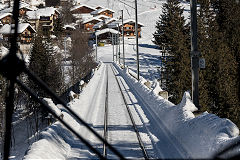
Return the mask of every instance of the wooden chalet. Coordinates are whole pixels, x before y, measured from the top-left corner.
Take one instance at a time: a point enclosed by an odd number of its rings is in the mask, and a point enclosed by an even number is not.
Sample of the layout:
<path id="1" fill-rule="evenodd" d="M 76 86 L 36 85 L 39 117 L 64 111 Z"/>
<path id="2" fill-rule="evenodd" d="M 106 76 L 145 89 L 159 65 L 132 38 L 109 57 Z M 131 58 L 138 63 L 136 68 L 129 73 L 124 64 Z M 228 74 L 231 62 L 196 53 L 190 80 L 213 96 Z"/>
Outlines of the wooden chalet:
<path id="1" fill-rule="evenodd" d="M 124 32 L 124 36 L 128 37 L 135 36 L 135 20 L 129 19 L 127 21 L 126 19 L 123 23 Z M 141 29 L 144 25 L 142 23 L 138 23 L 138 36 L 141 37 Z M 120 24 L 120 29 L 122 33 L 122 24 Z"/>
<path id="2" fill-rule="evenodd" d="M 101 9 L 105 8 L 104 7 L 99 5 L 96 7 L 95 8 L 96 10 Z"/>
<path id="3" fill-rule="evenodd" d="M 108 28 L 104 28 L 106 29 L 99 30 L 95 32 L 95 39 L 97 42 L 98 45 L 98 42 L 111 43 L 112 43 L 112 38 L 115 37 L 115 38 L 118 36 L 115 36 L 121 33 L 116 30 Z"/>
<path id="4" fill-rule="evenodd" d="M 21 17 L 25 16 L 27 11 L 32 11 L 33 10 L 30 6 L 29 4 L 22 2 L 20 2 L 19 7 L 19 16 Z M 4 9 L 0 11 L 1 14 L 6 13 L 12 13 L 13 9 L 13 7 L 9 7 L 9 8 Z"/>
<path id="5" fill-rule="evenodd" d="M 83 27 L 85 31 L 92 32 L 94 31 L 93 26 L 102 21 L 103 20 L 95 17 L 91 17 L 93 18 L 90 18 L 82 22 Z"/>
<path id="6" fill-rule="evenodd" d="M 12 14 L 10 13 L 0 13 L 0 20 L 2 25 L 7 24 L 11 24 L 12 20 Z"/>
<path id="7" fill-rule="evenodd" d="M 22 44 L 25 44 L 32 43 L 34 35 L 36 32 L 34 28 L 28 23 L 19 23 L 18 34 L 19 34 L 18 41 L 19 42 Z M 14 34 L 14 30 L 12 30 L 12 26 L 13 28 L 14 24 L 5 24 L 0 30 L 0 34 L 4 35 L 3 36 L 3 40 L 7 41 L 10 40 L 10 39 L 13 35 Z"/>
<path id="8" fill-rule="evenodd" d="M 71 11 L 72 14 L 90 14 L 91 12 L 96 11 L 96 9 L 90 6 L 83 4 L 79 5 L 78 5 L 72 8 Z"/>
<path id="9" fill-rule="evenodd" d="M 91 15 L 96 16 L 103 15 L 107 16 L 111 18 L 113 18 L 113 15 L 115 11 L 112 10 L 107 8 L 101 8 L 95 11 L 91 12 Z"/>
<path id="10" fill-rule="evenodd" d="M 53 32 L 54 28 L 54 21 L 58 18 L 60 14 L 57 10 L 56 8 L 50 7 L 45 7 L 47 8 L 42 8 L 35 11 L 33 11 L 27 12 L 28 23 L 29 22 L 34 27 L 36 31 L 41 25 L 44 34 L 50 33 Z"/>

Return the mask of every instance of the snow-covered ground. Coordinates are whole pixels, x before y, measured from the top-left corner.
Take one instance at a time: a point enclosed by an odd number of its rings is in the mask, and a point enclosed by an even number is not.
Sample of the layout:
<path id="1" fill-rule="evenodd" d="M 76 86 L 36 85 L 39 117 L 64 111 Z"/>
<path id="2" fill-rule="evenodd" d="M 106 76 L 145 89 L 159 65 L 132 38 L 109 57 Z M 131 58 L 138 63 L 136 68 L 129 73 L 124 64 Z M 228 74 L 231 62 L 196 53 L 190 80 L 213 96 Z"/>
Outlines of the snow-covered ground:
<path id="1" fill-rule="evenodd" d="M 222 119 L 213 114 L 203 113 L 196 118 L 192 112 L 197 109 L 191 102 L 189 93 L 186 92 L 181 103 L 176 105 L 156 95 L 155 91 L 138 82 L 128 74 L 127 70 L 120 69 L 117 65 L 112 63 L 113 45 L 107 45 L 103 47 L 98 47 L 98 60 L 104 62 L 87 85 L 78 98 L 67 104 L 96 131 L 103 136 L 103 125 L 104 119 L 103 115 L 105 103 L 106 83 L 108 74 L 109 88 L 109 122 L 110 126 L 109 133 L 109 142 L 127 158 L 143 158 L 135 136 L 119 90 L 114 75 L 116 75 L 122 89 L 128 105 L 132 113 L 145 146 L 150 158 L 166 158 L 177 159 L 181 158 L 185 159 L 190 158 L 211 158 L 211 156 L 225 145 L 239 139 L 239 129 L 229 119 Z M 98 158 L 89 149 L 66 129 L 59 121 L 52 125 L 41 132 L 39 141 L 35 142 L 26 153 L 24 159 L 82 159 L 89 158 L 94 159 Z M 153 81 L 159 78 L 159 72 L 158 74 L 160 52 L 152 42 L 152 35 L 155 30 L 155 24 L 161 12 L 161 6 L 164 1 L 154 0 L 138 0 L 139 5 L 138 8 L 139 21 L 144 24 L 142 37 L 139 41 L 140 61 L 140 68 L 141 74 L 145 79 Z M 77 121 L 65 110 L 58 106 L 64 115 L 63 119 L 100 151 L 102 151 L 102 143 Z M 134 10 L 117 0 L 103 0 L 99 1 L 93 0 L 83 0 L 80 2 L 90 5 L 95 6 L 99 5 L 110 8 L 116 11 L 115 16 L 120 16 L 120 9 L 124 9 L 124 15 L 128 18 L 134 18 Z M 126 63 L 132 70 L 136 71 L 136 64 L 135 39 L 129 39 L 125 38 L 125 44 Z M 181 3 L 185 8 L 184 16 L 188 17 L 189 3 Z M 116 158 L 114 154 L 108 151 L 108 158 Z M 125 1 L 130 5 L 134 7 L 134 3 L 129 3 L 129 1 Z M 111 71 L 111 65 L 115 68 Z M 122 53 L 122 45 L 120 50 Z"/>
<path id="2" fill-rule="evenodd" d="M 220 118 L 212 114 L 204 113 L 196 118 L 192 112 L 197 109 L 191 102 L 189 93 L 185 93 L 182 102 L 176 105 L 158 96 L 152 91 L 137 81 L 124 71 L 114 64 L 114 73 L 110 68 L 111 63 L 103 63 L 100 68 L 95 74 L 81 94 L 79 98 L 69 103 L 69 107 L 72 109 L 100 134 L 103 135 L 103 122 L 104 124 L 103 114 L 104 110 L 107 75 L 109 79 L 109 122 L 110 126 L 109 133 L 109 142 L 121 152 L 126 158 L 143 158 L 130 124 L 129 119 L 118 88 L 113 73 L 116 74 L 127 101 L 127 103 L 133 115 L 148 153 L 151 158 L 209 158 L 221 147 L 239 138 L 239 129 L 229 120 Z M 66 129 L 58 121 L 41 133 L 40 140 L 33 144 L 24 159 L 35 159 L 40 158 L 45 159 L 49 158 L 56 159 L 67 159 L 96 158 L 96 156 L 83 144 L 78 140 Z M 102 143 L 97 140 L 90 132 L 81 125 L 69 114 L 63 110 L 64 120 L 70 124 L 75 130 L 83 136 L 95 147 L 102 151 Z M 109 158 L 116 158 L 113 154 L 109 153 Z M 106 60 L 112 56 L 106 56 Z"/>
<path id="3" fill-rule="evenodd" d="M 159 19 L 159 17 L 162 12 L 162 5 L 167 1 L 163 0 L 138 0 L 138 21 L 144 25 L 142 28 L 141 38 L 139 38 L 139 51 L 140 67 L 141 75 L 145 78 L 151 81 L 155 79 L 159 79 L 160 77 L 159 71 L 160 67 L 160 58 L 161 54 L 157 46 L 152 42 L 154 33 L 156 29 L 155 27 L 156 23 Z M 114 17 L 117 18 L 121 16 L 121 10 L 123 10 L 124 20 L 129 19 L 135 19 L 135 10 L 130 7 L 135 7 L 134 1 L 110 0 L 103 0 L 99 1 L 93 0 L 82 0 L 82 2 L 91 6 L 98 6 L 98 5 L 106 7 L 115 10 Z M 126 65 L 130 68 L 136 71 L 137 68 L 136 63 L 136 46 L 135 48 L 136 41 L 134 37 L 130 38 L 125 38 L 125 49 Z M 189 19 L 189 10 L 190 6 L 189 3 L 183 2 L 182 1 L 181 5 L 184 9 L 184 15 L 186 19 Z M 111 50 L 111 46 L 108 48 L 103 48 L 101 49 Z M 120 50 L 122 57 L 122 44 Z"/>

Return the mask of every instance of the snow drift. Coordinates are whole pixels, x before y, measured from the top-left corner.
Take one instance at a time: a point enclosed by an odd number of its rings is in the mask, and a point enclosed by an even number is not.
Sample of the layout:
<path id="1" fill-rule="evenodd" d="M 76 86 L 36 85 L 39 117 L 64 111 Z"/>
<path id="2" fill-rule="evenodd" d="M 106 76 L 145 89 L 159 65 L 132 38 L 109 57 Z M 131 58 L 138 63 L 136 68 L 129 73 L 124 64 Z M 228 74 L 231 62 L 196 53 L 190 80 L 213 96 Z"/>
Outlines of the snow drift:
<path id="1" fill-rule="evenodd" d="M 124 79 L 133 89 L 140 96 L 141 96 L 148 105 L 148 106 L 152 111 L 152 113 L 159 117 L 163 124 L 170 132 L 174 136 L 175 136 L 178 143 L 182 144 L 188 153 L 192 158 L 211 158 L 218 151 L 222 149 L 222 147 L 230 143 L 239 138 L 239 130 L 237 126 L 232 122 L 228 119 L 220 118 L 214 114 L 210 114 L 206 112 L 197 117 L 194 116 L 193 112 L 197 110 L 197 109 L 191 100 L 190 94 L 187 92 L 184 93 L 182 100 L 180 104 L 176 105 L 166 100 L 159 96 L 158 97 L 153 89 L 153 91 L 149 89 L 144 85 L 140 83 L 134 78 L 126 71 L 122 71 L 116 64 L 115 66 L 118 71 Z"/>
<path id="2" fill-rule="evenodd" d="M 121 70 L 116 64 L 115 66 L 120 74 L 129 86 L 131 86 L 133 94 L 138 94 L 148 106 L 144 106 L 151 110 L 152 114 L 158 117 L 159 124 L 160 124 L 165 128 L 175 137 L 172 141 L 177 144 L 181 144 L 187 153 L 186 158 L 212 158 L 213 154 L 227 144 L 228 144 L 239 138 L 239 130 L 236 125 L 229 120 L 220 118 L 213 114 L 210 114 L 206 112 L 197 117 L 194 116 L 193 111 L 198 110 L 191 101 L 190 94 L 186 91 L 180 104 L 176 105 L 155 94 L 155 92 L 149 89 L 144 85 L 140 83 L 130 76 L 126 71 Z M 41 137 L 39 141 L 35 142 L 31 147 L 24 158 L 27 159 L 45 158 L 66 159 L 72 156 L 74 147 L 84 150 L 84 154 L 82 158 L 97 158 L 79 143 L 69 131 L 58 122 L 57 122 L 41 133 Z M 64 119 L 69 123 L 77 130 L 81 130 L 81 125 L 76 121 L 67 113 L 62 111 L 64 115 Z M 104 67 L 104 63 L 93 77 L 93 80 L 100 80 L 95 78 L 95 76 L 100 76 L 100 70 Z M 74 102 L 70 102 L 69 105 L 73 105 Z M 87 86 L 84 90 L 89 90 Z M 90 83 L 90 85 L 97 83 Z"/>

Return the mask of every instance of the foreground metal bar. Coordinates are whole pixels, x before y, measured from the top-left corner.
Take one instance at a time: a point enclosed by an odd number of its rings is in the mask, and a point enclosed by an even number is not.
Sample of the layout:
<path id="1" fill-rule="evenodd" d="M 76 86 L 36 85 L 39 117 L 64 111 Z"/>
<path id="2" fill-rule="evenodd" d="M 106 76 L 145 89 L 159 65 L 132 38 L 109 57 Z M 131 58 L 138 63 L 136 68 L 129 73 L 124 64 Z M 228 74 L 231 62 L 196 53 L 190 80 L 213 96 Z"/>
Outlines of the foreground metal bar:
<path id="1" fill-rule="evenodd" d="M 73 111 L 67 106 L 65 102 L 58 97 L 54 92 L 50 90 L 46 84 L 38 77 L 32 73 L 33 72 L 25 67 L 24 70 L 25 73 L 43 89 L 51 96 L 58 102 L 56 103 L 62 104 L 64 107 L 66 109 L 71 113 L 73 117 L 74 117 L 81 123 L 90 131 L 101 141 L 115 154 L 121 159 L 125 159 L 121 154 L 106 141 L 95 131 L 82 119 Z"/>
<path id="2" fill-rule="evenodd" d="M 9 83 L 7 90 L 8 88 L 8 93 L 6 94 L 8 94 L 6 98 L 6 126 L 5 133 L 4 137 L 5 135 L 4 148 L 4 160 L 8 160 L 8 159 L 10 152 L 11 136 L 11 131 L 12 127 L 11 127 L 13 111 L 14 111 L 14 97 L 15 87 L 14 89 L 15 82 L 12 78 L 8 83 Z"/>
<path id="3" fill-rule="evenodd" d="M 76 136 L 90 149 L 95 153 L 96 153 L 99 158 L 101 159 L 105 159 L 101 154 L 100 152 L 95 149 L 92 145 L 79 134 L 70 126 L 63 120 L 59 117 L 51 110 L 49 106 L 40 99 L 39 100 L 38 96 L 34 93 L 26 86 L 19 80 L 16 80 L 16 82 L 24 91 L 30 95 L 46 109 L 47 109 L 49 113 L 50 113 L 57 119 L 68 129 Z"/>
<path id="4" fill-rule="evenodd" d="M 15 89 L 14 87 L 15 83 L 15 79 L 17 75 L 17 73 L 12 73 L 12 74 L 9 78 L 8 76 L 9 81 L 8 92 L 6 99 L 6 125 L 4 139 L 4 157 L 3 155 L 4 160 L 7 160 L 9 156 L 10 152 L 11 135 L 12 123 L 12 117 L 14 109 L 14 95 Z M 12 67 L 9 71 L 11 72 L 16 70 L 12 69 L 16 63 L 16 54 L 18 50 L 17 43 L 18 32 L 18 28 L 19 6 L 19 0 L 15 0 L 14 2 L 13 13 L 13 19 L 15 22 L 14 30 L 14 34 L 11 40 L 11 46 L 9 54 L 9 58 L 8 65 Z"/>

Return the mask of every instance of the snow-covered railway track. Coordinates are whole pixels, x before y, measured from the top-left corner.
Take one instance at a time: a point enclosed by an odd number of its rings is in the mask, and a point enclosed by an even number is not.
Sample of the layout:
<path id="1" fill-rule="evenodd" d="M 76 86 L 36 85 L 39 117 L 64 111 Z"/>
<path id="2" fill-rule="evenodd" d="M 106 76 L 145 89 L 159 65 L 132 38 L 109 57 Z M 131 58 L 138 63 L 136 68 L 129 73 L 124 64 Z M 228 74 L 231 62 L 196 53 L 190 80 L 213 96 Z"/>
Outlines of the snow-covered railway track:
<path id="1" fill-rule="evenodd" d="M 133 137 L 135 133 L 135 138 L 132 139 L 136 139 L 134 143 L 134 147 L 139 149 L 138 150 L 138 157 L 133 157 L 136 158 L 142 158 L 149 159 L 149 157 L 144 145 L 144 144 L 139 132 L 133 116 L 125 98 L 121 87 L 116 76 L 116 74 L 113 69 L 113 67 L 110 63 L 111 68 L 112 69 L 108 71 L 109 66 L 107 63 L 106 70 L 107 75 L 106 86 L 106 95 L 105 100 L 106 100 L 105 104 L 104 119 L 104 130 L 103 135 L 106 140 L 110 140 L 110 144 L 111 143 L 111 138 L 113 141 L 114 137 L 113 139 L 114 136 L 108 136 L 108 131 L 112 129 L 107 129 L 109 128 L 113 128 L 113 124 L 108 124 L 108 119 L 112 119 L 114 118 L 113 116 L 107 117 L 112 114 L 111 113 L 109 108 L 112 107 L 110 101 L 110 106 L 108 102 L 109 100 L 109 95 L 112 93 L 109 93 L 109 87 L 113 87 L 114 85 L 115 84 L 115 89 L 119 90 L 118 91 L 118 96 L 121 95 L 122 103 L 122 105 L 118 105 L 118 106 L 124 108 L 122 107 L 126 108 L 121 110 L 126 110 L 125 115 L 123 116 L 128 117 L 128 129 L 131 131 L 129 131 Z M 107 157 L 108 152 L 107 151 L 106 146 L 103 145 L 103 156 L 106 157 Z M 114 80 L 115 82 L 114 84 L 110 83 L 109 82 L 109 78 L 110 76 L 112 81 Z M 132 150 L 134 148 L 129 148 L 129 150 Z M 142 156 L 139 155 L 139 153 L 142 153 Z M 137 142 L 138 144 L 138 148 L 137 146 Z M 114 144 L 115 142 L 112 141 Z M 122 117 L 123 119 L 125 118 L 123 117 Z M 127 145 L 126 145 L 126 146 L 130 147 Z M 126 142 L 129 143 L 131 142 Z"/>
<path id="2" fill-rule="evenodd" d="M 117 78 L 115 73 L 114 72 L 113 67 L 111 64 L 111 68 L 113 72 L 119 88 L 123 99 L 128 112 L 130 118 L 135 132 L 139 142 L 139 145 L 143 153 L 143 155 L 145 159 L 149 159 L 149 157 L 144 145 L 144 144 L 137 128 L 137 126 L 134 119 L 132 114 L 129 108 L 125 97 L 122 90 L 119 82 Z"/>
<path id="3" fill-rule="evenodd" d="M 160 118 L 152 108 L 150 104 L 144 98 L 136 89 L 133 84 L 128 78 L 124 77 L 123 73 L 119 68 L 115 67 L 116 71 L 118 72 L 119 76 L 123 78 L 122 82 L 125 82 L 128 87 L 131 88 L 131 93 L 136 97 L 139 104 L 141 104 L 142 108 L 147 116 L 150 122 L 155 124 L 154 125 L 153 129 L 151 125 L 142 123 L 145 129 L 148 133 L 154 133 L 154 134 L 160 141 L 156 143 L 154 139 L 154 137 L 152 137 L 152 134 L 147 134 L 150 136 L 157 158 L 164 159 L 191 159 L 190 155 L 185 148 L 178 140 L 167 128 Z M 159 137 L 157 136 L 160 135 Z"/>

